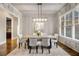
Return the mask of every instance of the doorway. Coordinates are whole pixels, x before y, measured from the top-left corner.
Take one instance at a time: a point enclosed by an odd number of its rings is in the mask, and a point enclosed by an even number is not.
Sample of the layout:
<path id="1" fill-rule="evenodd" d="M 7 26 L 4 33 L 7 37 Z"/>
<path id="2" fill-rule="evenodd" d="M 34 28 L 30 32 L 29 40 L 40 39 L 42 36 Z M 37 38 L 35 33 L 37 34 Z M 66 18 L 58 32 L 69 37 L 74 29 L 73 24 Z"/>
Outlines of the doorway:
<path id="1" fill-rule="evenodd" d="M 11 50 L 12 44 L 12 22 L 11 18 L 6 17 L 6 44 L 7 52 L 8 54 Z"/>

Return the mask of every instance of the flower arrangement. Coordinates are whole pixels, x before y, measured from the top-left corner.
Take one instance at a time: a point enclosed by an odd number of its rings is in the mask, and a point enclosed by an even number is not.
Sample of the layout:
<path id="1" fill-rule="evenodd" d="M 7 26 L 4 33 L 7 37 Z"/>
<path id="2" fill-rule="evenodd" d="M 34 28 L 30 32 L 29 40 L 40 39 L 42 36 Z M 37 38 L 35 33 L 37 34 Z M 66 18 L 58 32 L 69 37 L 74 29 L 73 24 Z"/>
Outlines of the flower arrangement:
<path id="1" fill-rule="evenodd" d="M 41 31 L 35 31 L 36 35 L 39 36 L 41 35 Z"/>
<path id="2" fill-rule="evenodd" d="M 42 33 L 38 31 L 37 34 L 37 36 L 40 36 L 41 34 Z"/>

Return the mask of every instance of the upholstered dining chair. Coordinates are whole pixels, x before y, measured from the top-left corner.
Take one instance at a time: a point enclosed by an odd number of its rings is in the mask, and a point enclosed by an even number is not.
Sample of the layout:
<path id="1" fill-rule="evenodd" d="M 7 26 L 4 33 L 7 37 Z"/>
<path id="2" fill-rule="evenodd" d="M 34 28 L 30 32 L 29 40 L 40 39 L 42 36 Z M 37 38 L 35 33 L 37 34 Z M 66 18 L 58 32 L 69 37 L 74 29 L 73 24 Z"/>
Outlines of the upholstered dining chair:
<path id="1" fill-rule="evenodd" d="M 58 46 L 58 34 L 54 34 L 54 44 L 57 48 Z"/>
<path id="2" fill-rule="evenodd" d="M 36 53 L 38 53 L 38 51 L 37 40 L 36 38 L 30 38 L 29 37 L 28 42 L 29 53 L 31 53 L 31 49 L 34 48 L 36 48 Z"/>
<path id="3" fill-rule="evenodd" d="M 19 49 L 21 47 L 23 42 L 22 37 L 22 35 L 18 35 L 19 43 Z"/>
<path id="4" fill-rule="evenodd" d="M 51 39 L 49 38 L 42 38 L 41 46 L 42 52 L 43 54 L 43 48 L 47 48 L 50 54 L 51 43 Z"/>
<path id="5" fill-rule="evenodd" d="M 23 37 L 23 35 L 19 35 L 18 37 L 19 41 L 19 48 L 23 46 L 25 47 L 23 48 L 26 48 L 25 44 L 26 46 L 26 38 Z"/>

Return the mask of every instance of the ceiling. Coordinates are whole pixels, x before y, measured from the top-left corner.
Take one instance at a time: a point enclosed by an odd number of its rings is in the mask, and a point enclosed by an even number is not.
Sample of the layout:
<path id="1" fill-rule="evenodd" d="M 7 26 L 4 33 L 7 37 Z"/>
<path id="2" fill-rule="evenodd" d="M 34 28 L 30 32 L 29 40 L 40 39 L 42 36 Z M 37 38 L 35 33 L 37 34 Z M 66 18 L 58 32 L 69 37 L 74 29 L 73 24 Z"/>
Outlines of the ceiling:
<path id="1" fill-rule="evenodd" d="M 26 14 L 38 14 L 38 7 L 37 3 L 13 3 L 13 4 L 21 13 Z M 42 3 L 42 14 L 54 14 L 62 8 L 65 4 L 63 3 Z"/>

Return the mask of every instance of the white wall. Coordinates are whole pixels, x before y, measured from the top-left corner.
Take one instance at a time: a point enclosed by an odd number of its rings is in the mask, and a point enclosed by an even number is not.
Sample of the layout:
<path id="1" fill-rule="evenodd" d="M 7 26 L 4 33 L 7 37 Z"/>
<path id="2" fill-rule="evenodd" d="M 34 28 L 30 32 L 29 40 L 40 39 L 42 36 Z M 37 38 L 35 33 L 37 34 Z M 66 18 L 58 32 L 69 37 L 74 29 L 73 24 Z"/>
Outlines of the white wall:
<path id="1" fill-rule="evenodd" d="M 13 22 L 13 26 L 12 31 L 13 29 L 12 36 L 13 34 L 12 38 L 15 39 L 17 36 L 17 27 L 18 21 L 17 20 L 12 18 L 12 16 L 8 13 L 6 13 L 8 12 L 0 9 L 0 45 L 6 43 L 6 17 L 7 17 L 11 18 Z"/>
<path id="2" fill-rule="evenodd" d="M 4 43 L 6 39 L 6 34 L 5 36 L 6 32 L 6 24 L 5 20 L 6 22 L 4 14 L 0 11 L 0 44 L 3 44 Z"/>
<path id="3" fill-rule="evenodd" d="M 2 44 L 6 42 L 6 17 L 10 17 L 10 15 L 3 10 L 0 10 L 0 44 Z"/>
<path id="4" fill-rule="evenodd" d="M 32 34 L 34 30 L 33 28 L 34 28 L 33 22 L 33 18 L 37 15 L 30 15 L 24 14 L 23 17 L 23 27 L 22 31 L 23 35 L 30 34 Z M 48 20 L 45 24 L 44 28 L 44 32 L 48 34 L 53 34 L 55 29 L 54 26 L 55 26 L 54 21 L 56 20 L 57 16 L 55 15 L 44 15 L 42 16 L 48 19 Z"/>
<path id="5" fill-rule="evenodd" d="M 53 16 L 55 17 L 54 24 L 54 33 L 59 33 L 59 20 L 58 13 L 57 13 Z"/>
<path id="6" fill-rule="evenodd" d="M 12 19 L 13 15 L 12 17 L 13 14 L 16 18 L 17 16 L 19 20 L 22 20 L 21 17 L 22 19 L 22 16 L 20 12 L 14 7 L 10 4 L 0 4 L 0 45 L 6 42 L 6 17 L 12 18 L 10 19 L 14 20 L 13 23 L 13 27 L 12 31 L 13 29 L 12 36 L 13 34 L 13 38 L 14 40 L 17 35 L 17 27 L 16 25 L 18 24 L 18 22 L 17 20 Z M 20 26 L 21 22 L 19 22 L 20 23 L 18 27 L 20 30 L 18 30 L 20 33 L 21 31 L 22 27 L 21 29 L 22 26 L 21 25 Z"/>
<path id="7" fill-rule="evenodd" d="M 18 32 L 17 34 L 18 24 L 18 18 L 13 16 L 12 15 L 13 20 L 12 18 L 13 24 L 13 32 L 12 30 L 13 34 L 13 39 L 16 39 L 17 37 Z"/>

